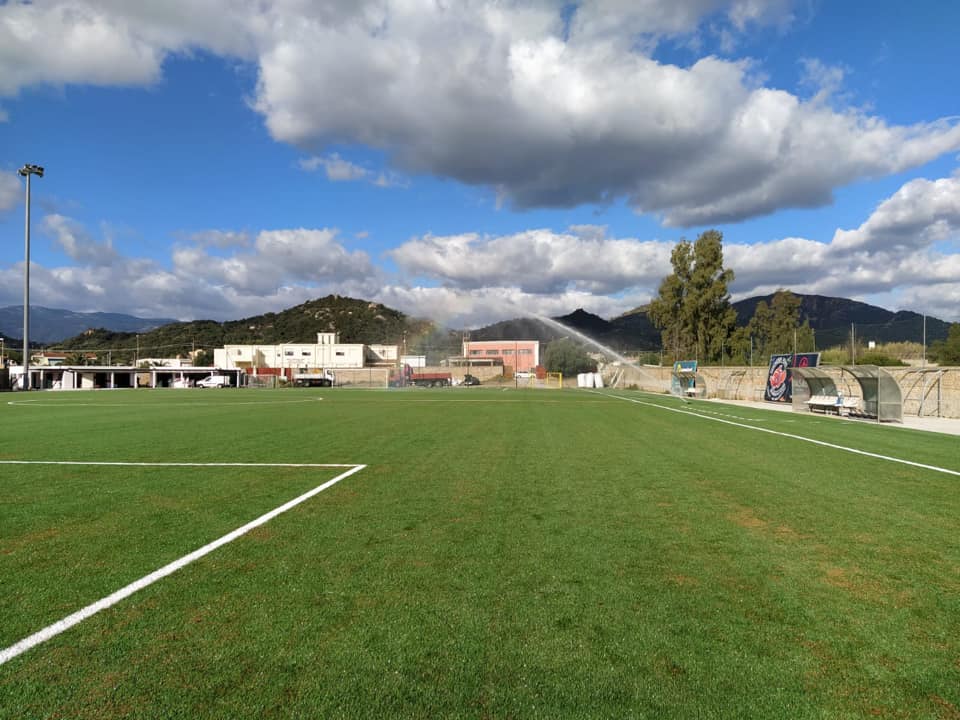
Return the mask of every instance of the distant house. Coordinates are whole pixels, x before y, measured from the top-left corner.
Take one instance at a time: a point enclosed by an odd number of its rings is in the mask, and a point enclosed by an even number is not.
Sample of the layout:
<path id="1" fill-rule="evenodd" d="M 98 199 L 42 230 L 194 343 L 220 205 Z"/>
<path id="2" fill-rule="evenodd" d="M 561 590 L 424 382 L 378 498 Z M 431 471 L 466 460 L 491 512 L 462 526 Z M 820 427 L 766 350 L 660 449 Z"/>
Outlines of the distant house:
<path id="1" fill-rule="evenodd" d="M 82 353 L 46 352 L 31 353 L 31 365 L 38 367 L 55 367 L 63 365 L 68 357 L 77 356 L 83 359 L 85 364 L 97 361 L 97 354 L 93 352 Z"/>

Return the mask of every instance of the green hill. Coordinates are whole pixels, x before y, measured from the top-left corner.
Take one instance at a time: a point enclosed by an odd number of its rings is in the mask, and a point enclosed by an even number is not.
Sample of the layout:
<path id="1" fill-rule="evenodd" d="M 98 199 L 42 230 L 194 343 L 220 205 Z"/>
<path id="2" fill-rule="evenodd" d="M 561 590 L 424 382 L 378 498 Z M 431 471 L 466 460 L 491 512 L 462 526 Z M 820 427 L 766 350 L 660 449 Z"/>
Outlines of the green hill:
<path id="1" fill-rule="evenodd" d="M 372 344 L 378 343 L 403 345 L 405 340 L 409 351 L 416 352 L 425 343 L 439 346 L 449 344 L 448 333 L 438 330 L 432 322 L 413 318 L 379 303 L 335 295 L 329 295 L 282 311 L 221 323 L 209 320 L 171 323 L 140 334 L 97 329 L 87 331 L 61 343 L 57 348 L 67 350 L 91 350 L 109 355 L 113 362 L 128 361 L 134 357 L 170 357 L 187 353 L 195 349 L 211 350 L 229 344 L 276 344 L 290 342 L 315 342 L 317 332 L 338 332 L 342 342 Z"/>

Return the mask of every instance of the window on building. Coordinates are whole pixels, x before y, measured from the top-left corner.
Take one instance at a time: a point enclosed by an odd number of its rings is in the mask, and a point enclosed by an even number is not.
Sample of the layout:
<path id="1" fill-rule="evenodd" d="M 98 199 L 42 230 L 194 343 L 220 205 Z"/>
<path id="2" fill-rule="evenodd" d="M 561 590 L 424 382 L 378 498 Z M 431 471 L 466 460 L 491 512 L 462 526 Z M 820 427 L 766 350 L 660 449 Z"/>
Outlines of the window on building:
<path id="1" fill-rule="evenodd" d="M 302 357 L 308 357 L 312 354 L 308 351 L 302 351 L 301 354 Z"/>
<path id="2" fill-rule="evenodd" d="M 487 350 L 486 353 L 489 356 L 496 356 L 500 355 L 500 351 L 498 350 Z"/>
<path id="3" fill-rule="evenodd" d="M 470 351 L 470 355 L 474 356 L 481 355 L 482 355 L 484 351 L 475 349 Z"/>
<path id="4" fill-rule="evenodd" d="M 294 355 L 294 351 L 290 350 L 288 350 L 284 352 L 285 356 L 290 357 L 291 357 Z"/>
<path id="5" fill-rule="evenodd" d="M 338 356 L 345 356 L 346 353 L 343 351 L 335 351 L 335 355 Z"/>
<path id="6" fill-rule="evenodd" d="M 506 356 L 509 355 L 513 355 L 513 350 L 511 349 L 504 349 L 503 351 L 502 349 L 502 354 Z"/>

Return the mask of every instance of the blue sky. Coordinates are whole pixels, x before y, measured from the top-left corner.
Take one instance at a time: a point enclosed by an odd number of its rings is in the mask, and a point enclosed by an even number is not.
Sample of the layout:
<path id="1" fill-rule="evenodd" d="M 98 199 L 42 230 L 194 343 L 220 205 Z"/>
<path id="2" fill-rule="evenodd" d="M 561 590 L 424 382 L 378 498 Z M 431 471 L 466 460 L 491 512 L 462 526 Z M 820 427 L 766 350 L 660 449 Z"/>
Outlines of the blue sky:
<path id="1" fill-rule="evenodd" d="M 722 229 L 735 299 L 780 288 L 842 296 L 960 321 L 960 98 L 950 77 L 960 58 L 951 31 L 960 25 L 960 5 L 936 2 L 829 3 L 810 0 L 598 0 L 592 2 L 440 3 L 423 0 L 254 1 L 174 0 L 163 5 L 115 0 L 0 1 L 0 306 L 22 302 L 23 184 L 15 170 L 26 162 L 46 166 L 47 175 L 33 182 L 32 302 L 39 305 L 163 317 L 230 319 L 274 311 L 332 292 L 370 299 L 456 326 L 483 324 L 531 312 L 560 315 L 581 307 L 609 318 L 649 300 L 668 268 L 672 244 L 710 228 Z"/>

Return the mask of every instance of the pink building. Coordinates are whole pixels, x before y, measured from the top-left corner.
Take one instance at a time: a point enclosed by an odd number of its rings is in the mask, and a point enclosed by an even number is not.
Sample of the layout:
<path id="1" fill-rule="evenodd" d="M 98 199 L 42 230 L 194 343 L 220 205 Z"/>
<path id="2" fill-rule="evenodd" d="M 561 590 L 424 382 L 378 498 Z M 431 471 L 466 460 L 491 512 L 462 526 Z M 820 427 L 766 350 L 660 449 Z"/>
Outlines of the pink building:
<path id="1" fill-rule="evenodd" d="M 463 341 L 463 355 L 468 361 L 475 360 L 488 362 L 493 361 L 502 363 L 505 372 L 532 372 L 540 362 L 539 352 L 540 348 L 540 341 L 530 340 L 497 340 L 493 341 Z"/>

